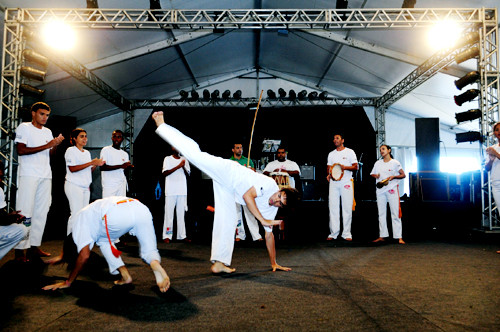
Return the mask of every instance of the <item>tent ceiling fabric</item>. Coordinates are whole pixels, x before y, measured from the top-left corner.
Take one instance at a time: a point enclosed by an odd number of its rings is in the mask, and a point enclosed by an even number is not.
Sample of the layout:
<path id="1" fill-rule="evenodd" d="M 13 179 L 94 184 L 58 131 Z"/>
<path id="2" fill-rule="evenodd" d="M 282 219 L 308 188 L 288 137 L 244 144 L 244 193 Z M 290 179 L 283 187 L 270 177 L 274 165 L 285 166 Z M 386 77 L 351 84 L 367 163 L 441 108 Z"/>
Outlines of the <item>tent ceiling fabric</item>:
<path id="1" fill-rule="evenodd" d="M 179 89 L 190 89 L 197 83 L 201 85 L 219 81 L 231 76 L 233 72 L 259 67 L 265 72 L 275 72 L 301 80 L 339 97 L 374 97 L 382 95 L 417 67 L 380 54 L 359 49 L 303 31 L 292 30 L 285 37 L 272 30 L 231 30 L 190 39 L 183 43 L 131 58 L 127 58 L 133 51 L 189 33 L 185 31 L 134 30 L 130 31 L 105 29 L 99 30 L 79 29 L 78 33 L 79 45 L 71 55 L 84 65 L 125 55 L 122 61 L 92 69 L 93 73 L 128 99 L 150 99 L 170 97 L 177 98 Z M 79 122 L 108 113 L 116 107 L 75 79 L 65 74 L 56 66 L 51 64 L 48 74 L 49 81 L 39 87 L 46 90 L 45 100 L 52 106 L 54 114 L 75 116 Z M 459 108 L 454 104 L 453 95 L 459 93 L 452 82 L 457 78 L 444 74 L 438 74 L 393 105 L 396 110 L 416 116 L 427 117 L 439 116 L 443 125 L 455 126 L 454 113 L 467 110 L 466 105 Z M 434 53 L 426 45 L 426 30 L 367 30 L 354 29 L 334 32 L 365 44 L 401 53 L 424 61 Z M 330 8 L 335 6 L 335 1 L 298 1 L 294 0 L 254 1 L 163 1 L 161 3 L 163 9 L 262 8 Z M 20 2 L 15 0 L 0 0 L 2 8 L 86 8 L 86 0 L 28 0 Z M 498 5 L 498 0 L 449 0 L 445 1 L 417 0 L 416 8 L 455 8 L 480 7 L 493 8 Z M 349 8 L 401 8 L 403 0 L 349 0 Z M 100 0 L 99 8 L 149 8 L 149 0 Z M 258 90 L 254 79 L 252 84 L 246 79 L 231 79 L 225 84 L 232 92 L 241 88 L 244 97 L 255 97 Z M 279 78 L 259 85 L 274 86 L 275 91 L 287 82 Z M 477 124 L 466 123 L 457 127 L 463 130 L 477 130 Z M 460 65 L 460 70 L 467 71 L 474 68 L 473 60 Z"/>

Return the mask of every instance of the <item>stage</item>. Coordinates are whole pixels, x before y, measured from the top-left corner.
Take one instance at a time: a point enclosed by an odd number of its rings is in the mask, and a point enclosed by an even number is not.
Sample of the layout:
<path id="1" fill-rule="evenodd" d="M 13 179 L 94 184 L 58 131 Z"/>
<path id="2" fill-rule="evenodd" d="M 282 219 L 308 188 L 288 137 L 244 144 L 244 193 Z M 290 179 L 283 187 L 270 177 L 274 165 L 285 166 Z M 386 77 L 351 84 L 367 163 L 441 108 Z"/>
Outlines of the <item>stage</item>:
<path id="1" fill-rule="evenodd" d="M 46 266 L 37 261 L 24 264 L 14 262 L 12 251 L 0 261 L 1 297 L 1 314 L 0 329 L 11 331 L 50 331 L 61 330 L 84 331 L 166 330 L 177 331 L 333 331 L 500 331 L 500 260 L 498 238 L 493 240 L 446 242 L 429 240 L 401 245 L 391 243 L 374 246 L 369 243 L 345 242 L 277 243 L 278 263 L 293 268 L 290 272 L 272 272 L 264 243 L 237 243 L 233 257 L 233 265 L 237 270 L 233 275 L 217 276 L 210 274 L 209 243 L 159 243 L 163 263 L 171 279 L 171 288 L 165 295 L 158 292 L 152 272 L 137 256 L 137 243 L 131 241 L 124 249 L 124 259 L 134 279 L 133 286 L 112 287 L 113 279 L 98 249 L 94 248 L 88 265 L 70 289 L 55 291 L 41 291 L 42 286 L 66 278 L 66 266 Z M 62 248 L 62 241 L 45 241 L 42 248 L 55 254 Z"/>

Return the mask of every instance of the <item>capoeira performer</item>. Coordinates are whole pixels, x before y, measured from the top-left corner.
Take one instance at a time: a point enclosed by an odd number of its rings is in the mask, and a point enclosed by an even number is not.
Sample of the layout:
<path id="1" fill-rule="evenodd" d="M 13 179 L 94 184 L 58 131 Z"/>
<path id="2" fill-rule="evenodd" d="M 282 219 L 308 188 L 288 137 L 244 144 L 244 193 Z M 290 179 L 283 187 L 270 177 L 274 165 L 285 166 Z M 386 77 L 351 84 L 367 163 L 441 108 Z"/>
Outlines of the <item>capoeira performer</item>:
<path id="1" fill-rule="evenodd" d="M 28 235 L 28 228 L 22 222 L 25 218 L 24 216 L 19 214 L 19 211 L 14 211 L 8 214 L 5 208 L 6 208 L 5 196 L 2 188 L 0 188 L 0 260 L 15 246 Z M 4 171 L 3 172 L 4 166 L 0 160 L 0 180 L 3 179 Z"/>
<path id="2" fill-rule="evenodd" d="M 50 106 L 42 102 L 37 102 L 31 106 L 32 122 L 22 122 L 16 130 L 15 142 L 19 158 L 18 179 L 18 187 L 16 203 L 16 208 L 31 224 L 28 237 L 19 243 L 15 248 L 16 259 L 24 262 L 28 260 L 25 249 L 29 249 L 30 253 L 36 256 L 45 257 L 51 255 L 39 248 L 45 228 L 48 212 L 51 204 L 52 172 L 50 164 L 50 154 L 55 152 L 56 147 L 65 139 L 61 134 L 54 138 L 50 129 L 45 126 L 51 111 Z"/>
<path id="3" fill-rule="evenodd" d="M 67 149 L 65 153 L 66 169 L 66 174 L 64 190 L 68 200 L 70 209 L 70 214 L 75 214 L 90 203 L 90 185 L 92 181 L 92 173 L 96 167 L 104 165 L 104 160 L 96 158 L 92 159 L 89 151 L 83 148 L 87 143 L 87 132 L 81 128 L 75 128 L 70 135 L 70 141 L 73 146 Z M 62 261 L 64 253 L 61 253 L 60 255 L 44 262 L 50 264 L 55 264 Z M 69 218 L 67 226 L 67 235 L 71 234 L 72 228 L 71 222 L 75 219 Z"/>
<path id="4" fill-rule="evenodd" d="M 132 283 L 132 278 L 120 256 L 120 252 L 113 246 L 112 241 L 128 232 L 137 237 L 140 248 L 140 257 L 149 264 L 155 276 L 157 284 L 161 292 L 166 292 L 170 285 L 170 280 L 167 274 L 160 264 L 161 258 L 156 246 L 156 238 L 151 214 L 148 208 L 138 200 L 120 196 L 113 196 L 97 200 L 75 214 L 71 216 L 73 225 L 72 236 L 79 254 L 74 268 L 66 281 L 43 287 L 44 291 L 70 287 L 87 261 L 94 244 L 98 245 L 109 266 L 110 273 L 114 275 L 121 274 L 121 279 L 114 282 L 117 286 Z"/>
<path id="5" fill-rule="evenodd" d="M 336 149 L 330 152 L 327 159 L 327 179 L 329 183 L 329 203 L 330 219 L 329 224 L 330 230 L 330 234 L 327 238 L 327 240 L 337 239 L 340 231 L 340 201 L 342 205 L 343 228 L 342 237 L 348 241 L 352 241 L 351 229 L 352 215 L 352 211 L 354 207 L 354 193 L 352 172 L 357 170 L 358 166 L 357 158 L 353 150 L 348 148 L 344 147 L 344 139 L 342 135 L 336 134 L 333 141 Z M 331 175 L 331 169 L 335 164 L 339 164 L 344 175 L 338 180 L 333 179 Z"/>
<path id="6" fill-rule="evenodd" d="M 379 160 L 375 163 L 370 175 L 376 179 L 377 188 L 376 192 L 379 221 L 379 237 L 372 242 L 383 242 L 389 235 L 387 224 L 387 203 L 389 203 L 391 214 L 393 238 L 398 239 L 400 244 L 405 244 L 402 237 L 402 228 L 400 202 L 399 187 L 399 179 L 405 178 L 405 174 L 399 162 L 392 157 L 390 146 L 384 144 L 380 146 L 380 152 L 383 159 Z"/>
<path id="7" fill-rule="evenodd" d="M 211 155 L 201 151 L 197 143 L 174 128 L 164 123 L 163 112 L 154 112 L 152 116 L 158 127 L 156 133 L 179 151 L 193 164 L 212 178 L 215 204 L 215 212 L 212 239 L 212 249 L 211 260 L 213 264 L 211 268 L 213 273 L 231 273 L 236 270 L 230 267 L 234 243 L 234 233 L 237 221 L 235 201 L 241 204 L 246 204 L 252 213 L 262 224 L 266 232 L 265 239 L 273 271 L 280 270 L 287 271 L 291 269 L 277 264 L 274 236 L 272 232 L 272 226 L 281 224 L 282 220 L 272 220 L 275 216 L 279 207 L 292 206 L 298 199 L 297 191 L 289 188 L 280 190 L 274 180 L 263 175 L 257 173 L 232 161 Z"/>
<path id="8" fill-rule="evenodd" d="M 100 167 L 101 172 L 102 192 L 102 196 L 103 198 L 111 196 L 126 196 L 127 188 L 127 182 L 124 170 L 135 167 L 131 163 L 128 154 L 120 148 L 121 144 L 124 139 L 122 130 L 115 130 L 112 134 L 112 145 L 104 147 L 101 151 L 100 158 L 104 160 L 105 164 Z"/>
<path id="9" fill-rule="evenodd" d="M 492 188 L 492 192 L 494 200 L 499 207 L 500 205 L 500 122 L 496 122 L 493 127 L 493 134 L 497 139 L 499 143 L 491 146 L 486 149 L 488 156 L 485 167 L 486 171 L 490 171 L 490 180 Z M 496 252 L 500 254 L 500 250 Z"/>

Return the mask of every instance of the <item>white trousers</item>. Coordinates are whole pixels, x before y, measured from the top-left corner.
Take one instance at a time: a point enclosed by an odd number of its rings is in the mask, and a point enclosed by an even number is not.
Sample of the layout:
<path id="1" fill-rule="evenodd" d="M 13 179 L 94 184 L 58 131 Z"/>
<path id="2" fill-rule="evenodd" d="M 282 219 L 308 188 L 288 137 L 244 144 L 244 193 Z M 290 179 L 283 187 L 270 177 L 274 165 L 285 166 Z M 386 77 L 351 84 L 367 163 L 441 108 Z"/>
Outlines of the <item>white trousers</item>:
<path id="1" fill-rule="evenodd" d="M 13 224 L 5 226 L 0 226 L 0 260 L 17 244 L 22 240 L 28 235 L 28 228 L 21 224 Z"/>
<path id="2" fill-rule="evenodd" d="M 68 200 L 70 209 L 70 214 L 74 214 L 80 210 L 88 205 L 90 200 L 90 188 L 83 188 L 65 180 L 64 190 Z M 72 229 L 72 225 L 73 219 L 69 218 L 67 226 L 67 236 L 71 233 Z"/>
<path id="3" fill-rule="evenodd" d="M 246 234 L 243 221 L 243 214 L 244 212 L 245 219 L 253 240 L 256 241 L 262 238 L 259 232 L 259 227 L 258 222 L 254 216 L 249 210 L 247 206 L 236 203 L 236 207 L 238 219 L 236 233 L 236 237 L 242 240 L 246 240 Z"/>
<path id="4" fill-rule="evenodd" d="M 117 204 L 109 209 L 106 214 L 109 233 L 111 241 L 115 240 L 128 232 L 132 235 L 137 237 L 139 244 L 139 249 L 140 256 L 145 262 L 149 264 L 154 260 L 162 261 L 157 248 L 156 241 L 156 237 L 153 224 L 152 216 L 148 208 L 137 200 L 129 202 Z M 112 252 L 109 241 L 104 230 L 99 236 L 96 242 L 108 264 L 110 273 L 113 274 L 118 274 L 117 268 L 125 265 L 120 257 L 115 257 Z"/>
<path id="5" fill-rule="evenodd" d="M 120 184 L 115 186 L 110 186 L 102 187 L 102 198 L 113 196 L 126 196 L 127 186 L 127 182 L 124 182 Z"/>
<path id="6" fill-rule="evenodd" d="M 33 246 L 40 247 L 42 239 L 49 209 L 51 204 L 51 195 L 52 179 L 23 176 L 19 176 L 16 206 L 16 210 L 27 218 L 31 218 L 31 225 L 28 236 L 17 245 L 14 249 L 27 249 Z"/>
<path id="7" fill-rule="evenodd" d="M 389 203 L 389 208 L 390 208 L 392 224 L 393 238 L 398 239 L 402 238 L 402 224 L 401 219 L 399 216 L 400 200 L 398 188 L 396 188 L 387 191 L 381 194 L 377 194 L 377 203 L 379 219 L 379 236 L 383 238 L 388 237 L 389 235 L 387 224 L 387 203 Z"/>
<path id="8" fill-rule="evenodd" d="M 351 180 L 339 181 L 334 181 L 330 180 L 329 187 L 329 212 L 330 216 L 329 221 L 330 235 L 327 237 L 336 239 L 340 232 L 340 203 L 342 207 L 343 230 L 342 235 L 343 238 L 352 238 L 351 232 L 352 210 L 354 195 L 353 185 Z"/>
<path id="9" fill-rule="evenodd" d="M 234 239 L 237 222 L 237 217 L 234 193 L 232 189 L 233 181 L 242 175 L 238 170 L 242 167 L 233 161 L 214 156 L 201 151 L 197 143 L 174 128 L 166 124 L 159 127 L 157 132 L 161 137 L 172 145 L 194 165 L 203 172 L 212 178 L 213 183 L 215 210 L 212 238 L 211 261 L 218 261 L 227 265 L 231 264 L 232 255 L 234 247 Z"/>
<path id="10" fill-rule="evenodd" d="M 175 195 L 171 196 L 165 196 L 165 204 L 164 221 L 162 239 L 172 239 L 173 231 L 174 209 L 176 213 L 177 223 L 177 234 L 176 238 L 179 240 L 182 240 L 186 238 L 185 218 L 185 212 L 187 209 L 187 195 Z"/>
<path id="11" fill-rule="evenodd" d="M 493 179 L 491 184 L 492 186 L 492 190 L 493 198 L 497 205 L 498 206 L 500 206 L 500 180 L 497 180 L 493 181 Z"/>

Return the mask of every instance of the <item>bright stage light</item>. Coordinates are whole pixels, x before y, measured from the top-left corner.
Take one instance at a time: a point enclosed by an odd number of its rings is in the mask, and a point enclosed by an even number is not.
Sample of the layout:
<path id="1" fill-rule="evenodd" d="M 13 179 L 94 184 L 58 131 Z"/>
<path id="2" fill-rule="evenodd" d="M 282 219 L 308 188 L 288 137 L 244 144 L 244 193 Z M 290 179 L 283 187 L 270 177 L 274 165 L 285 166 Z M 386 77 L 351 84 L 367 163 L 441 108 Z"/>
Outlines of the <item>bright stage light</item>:
<path id="1" fill-rule="evenodd" d="M 53 21 L 49 23 L 44 27 L 43 32 L 43 37 L 46 44 L 58 50 L 63 50 L 63 51 L 72 49 L 75 45 L 76 41 L 76 35 L 73 29 L 68 25 L 62 22 Z"/>
<path id="2" fill-rule="evenodd" d="M 459 26 L 456 22 L 447 21 L 443 21 L 438 23 L 433 27 L 429 31 L 428 36 L 428 40 L 429 44 L 433 49 L 437 50 L 451 47 L 458 41 L 460 37 L 462 32 Z"/>

